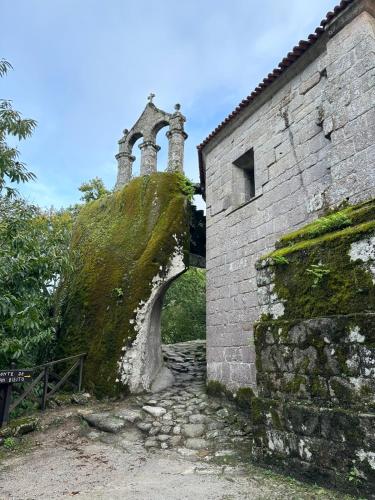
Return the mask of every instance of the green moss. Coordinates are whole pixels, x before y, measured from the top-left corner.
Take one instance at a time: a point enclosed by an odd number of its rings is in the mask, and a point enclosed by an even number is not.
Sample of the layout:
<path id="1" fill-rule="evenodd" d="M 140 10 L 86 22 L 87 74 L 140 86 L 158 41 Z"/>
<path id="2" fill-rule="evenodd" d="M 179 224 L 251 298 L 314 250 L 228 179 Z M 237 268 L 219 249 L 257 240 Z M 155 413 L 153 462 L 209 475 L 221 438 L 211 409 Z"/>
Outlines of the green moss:
<path id="1" fill-rule="evenodd" d="M 251 420 L 253 425 L 255 426 L 263 424 L 265 419 L 264 402 L 265 401 L 260 398 L 256 397 L 257 398 L 253 398 L 251 406 Z"/>
<path id="2" fill-rule="evenodd" d="M 310 239 L 305 239 L 286 247 L 283 247 L 272 252 L 261 259 L 270 258 L 270 259 L 284 257 L 300 251 L 307 251 L 313 247 L 323 245 L 327 243 L 333 242 L 337 239 L 342 239 L 355 241 L 375 230 L 375 221 L 368 222 L 365 222 L 357 226 L 345 228 L 345 229 L 314 238 Z"/>
<path id="3" fill-rule="evenodd" d="M 326 385 L 324 382 L 324 380 L 317 376 L 312 376 L 311 379 L 310 389 L 312 398 L 315 399 L 323 400 L 327 398 L 327 392 L 328 390 Z"/>
<path id="4" fill-rule="evenodd" d="M 222 397 L 226 395 L 227 391 L 226 387 L 221 383 L 219 381 L 213 380 L 209 380 L 211 381 L 207 381 L 206 387 L 206 391 L 208 395 L 215 397 Z"/>
<path id="5" fill-rule="evenodd" d="M 191 201 L 195 195 L 195 191 L 196 191 L 193 183 L 186 177 L 182 174 L 178 172 L 175 175 L 177 176 L 178 182 L 178 187 L 180 188 L 181 192 L 187 196 L 188 200 Z"/>
<path id="6" fill-rule="evenodd" d="M 340 379 L 332 379 L 330 382 L 331 387 L 335 395 L 340 402 L 349 403 L 354 403 L 357 399 L 357 398 L 354 392 L 350 387 L 348 383 L 346 383 Z"/>
<path id="7" fill-rule="evenodd" d="M 253 398 L 255 397 L 254 392 L 250 387 L 242 387 L 236 391 L 235 397 L 235 401 L 239 407 L 246 410 L 250 410 L 251 408 Z"/>
<path id="8" fill-rule="evenodd" d="M 176 239 L 183 247 L 186 260 L 188 256 L 189 222 L 188 198 L 185 187 L 181 188 L 181 175 L 176 173 L 157 173 L 134 179 L 122 190 L 104 198 L 89 203 L 81 210 L 74 228 L 71 246 L 72 272 L 65 277 L 60 291 L 61 303 L 60 312 L 62 320 L 59 335 L 59 355 L 70 355 L 82 352 L 88 352 L 84 370 L 84 387 L 98 396 L 114 396 L 125 389 L 115 382 L 123 345 L 131 345 L 136 335 L 134 327 L 135 311 L 142 300 L 147 302 L 151 289 L 152 278 L 158 274 L 163 275 L 176 246 Z"/>
<path id="9" fill-rule="evenodd" d="M 278 412 L 275 408 L 272 408 L 271 411 L 272 424 L 274 428 L 278 429 L 282 429 L 283 428 L 282 423 L 280 416 Z"/>
<path id="10" fill-rule="evenodd" d="M 320 316 L 357 313 L 375 310 L 375 289 L 372 275 L 363 263 L 351 260 L 349 253 L 352 243 L 373 234 L 375 230 L 375 219 L 331 233 L 325 234 L 317 238 L 300 240 L 296 243 L 296 237 L 291 238 L 292 244 L 277 250 L 268 256 L 271 259 L 287 256 L 288 266 L 274 265 L 275 281 L 275 290 L 278 297 L 283 301 L 285 308 L 284 319 L 310 318 Z M 361 214 L 365 213 L 367 217 L 374 214 L 374 204 L 370 203 L 357 209 Z M 306 236 L 305 227 L 299 233 Z M 347 209 L 356 212 L 353 208 Z"/>
<path id="11" fill-rule="evenodd" d="M 34 416 L 25 417 L 19 418 L 13 420 L 8 424 L 0 430 L 0 437 L 5 438 L 10 437 L 14 437 L 23 435 L 33 431 L 37 429 L 39 424 L 39 418 Z"/>
<path id="12" fill-rule="evenodd" d="M 279 242 L 278 241 L 275 248 L 283 248 L 293 245 L 302 240 L 313 239 L 325 234 L 330 233 L 349 226 L 356 226 L 368 222 L 374 221 L 375 217 L 375 199 L 355 206 L 350 206 L 338 211 L 334 211 L 330 213 L 325 217 L 322 217 L 298 230 L 288 234 L 281 238 Z"/>
<path id="13" fill-rule="evenodd" d="M 283 384 L 283 391 L 290 394 L 294 395 L 298 394 L 301 390 L 301 386 L 305 385 L 306 383 L 306 377 L 305 377 L 301 375 L 295 375 L 292 380 L 288 381 Z"/>

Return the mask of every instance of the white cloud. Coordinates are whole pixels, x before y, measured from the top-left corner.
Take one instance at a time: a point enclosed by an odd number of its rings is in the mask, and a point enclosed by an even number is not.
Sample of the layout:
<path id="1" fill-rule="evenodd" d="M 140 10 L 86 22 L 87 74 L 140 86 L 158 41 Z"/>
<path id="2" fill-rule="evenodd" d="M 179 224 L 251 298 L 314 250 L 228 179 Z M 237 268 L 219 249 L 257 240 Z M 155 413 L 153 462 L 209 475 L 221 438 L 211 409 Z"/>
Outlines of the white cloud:
<path id="1" fill-rule="evenodd" d="M 186 126 L 190 137 L 186 144 L 186 162 L 188 175 L 196 180 L 198 176 L 195 146 L 231 111 L 301 38 L 306 38 L 333 4 L 333 0 L 264 0 L 260 2 L 253 0 L 193 0 L 186 2 L 144 0 L 142 4 L 128 0 L 79 0 L 56 0 L 52 2 L 34 0 L 18 3 L 11 0 L 2 0 L 2 12 L 8 21 L 2 30 L 2 53 L 15 65 L 15 71 L 1 82 L 4 97 L 14 97 L 17 108 L 38 120 L 40 126 L 33 139 L 20 148 L 32 171 L 36 169 L 42 188 L 27 188 L 42 204 L 55 198 L 62 201 L 77 199 L 77 187 L 81 182 L 97 175 L 105 178 L 108 185 L 115 182 L 115 154 L 119 137 L 123 128 L 132 126 L 146 102 L 146 97 L 151 90 L 156 93 L 156 105 L 171 111 L 175 103 L 180 102 L 188 120 Z M 17 24 L 17 37 L 12 31 Z"/>

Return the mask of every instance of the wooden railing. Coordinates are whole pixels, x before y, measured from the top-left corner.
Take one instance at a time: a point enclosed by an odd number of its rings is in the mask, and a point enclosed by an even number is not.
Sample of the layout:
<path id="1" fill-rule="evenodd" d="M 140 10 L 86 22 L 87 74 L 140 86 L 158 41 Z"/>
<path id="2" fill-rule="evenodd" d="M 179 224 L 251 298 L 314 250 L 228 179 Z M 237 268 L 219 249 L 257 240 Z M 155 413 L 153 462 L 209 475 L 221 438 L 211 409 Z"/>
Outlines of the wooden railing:
<path id="1" fill-rule="evenodd" d="M 12 391 L 12 384 L 5 384 L 0 387 L 3 391 L 3 397 L 0 403 L 0 427 L 9 421 L 9 413 L 15 410 L 23 400 L 32 395 L 34 400 L 33 390 L 39 384 L 43 384 L 43 387 L 40 405 L 41 410 L 44 411 L 48 400 L 65 384 L 69 382 L 72 387 L 79 392 L 82 390 L 82 381 L 84 361 L 87 354 L 84 353 L 61 359 L 40 365 L 32 368 L 33 376 L 32 381 L 28 383 L 27 388 L 12 401 L 11 399 Z M 68 363 L 73 360 L 73 363 L 64 374 L 58 373 L 54 370 L 55 366 L 62 363 Z M 68 380 L 77 368 L 78 370 L 78 376 L 76 382 Z"/>

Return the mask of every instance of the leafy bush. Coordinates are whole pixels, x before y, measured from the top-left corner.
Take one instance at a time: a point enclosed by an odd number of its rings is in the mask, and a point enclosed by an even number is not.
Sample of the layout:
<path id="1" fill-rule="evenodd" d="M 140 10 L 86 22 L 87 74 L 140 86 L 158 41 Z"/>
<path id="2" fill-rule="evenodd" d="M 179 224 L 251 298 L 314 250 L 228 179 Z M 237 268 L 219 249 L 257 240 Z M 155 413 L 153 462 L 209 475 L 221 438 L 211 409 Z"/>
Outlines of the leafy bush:
<path id="1" fill-rule="evenodd" d="M 8 437 L 4 440 L 3 445 L 7 450 L 11 451 L 15 449 L 17 445 L 17 444 L 16 440 L 12 437 Z"/>
<path id="2" fill-rule="evenodd" d="M 174 343 L 197 339 L 204 339 L 206 335 L 206 314 L 205 295 L 206 277 L 205 270 L 197 268 L 190 268 L 181 276 L 175 280 L 167 291 L 165 296 L 161 320 L 161 334 L 163 343 Z"/>
<path id="3" fill-rule="evenodd" d="M 20 199 L 10 199 L 6 197 L 0 197 L 0 368 L 7 368 L 13 360 L 19 365 L 29 366 L 49 356 L 54 339 L 56 320 L 53 316 L 55 293 L 61 274 L 68 265 L 68 249 L 72 219 L 69 213 L 46 213 Z"/>
<path id="4" fill-rule="evenodd" d="M 81 184 L 79 191 L 84 194 L 81 196 L 81 200 L 87 203 L 87 202 L 96 200 L 111 193 L 107 190 L 102 179 L 98 177 L 94 178 Z"/>

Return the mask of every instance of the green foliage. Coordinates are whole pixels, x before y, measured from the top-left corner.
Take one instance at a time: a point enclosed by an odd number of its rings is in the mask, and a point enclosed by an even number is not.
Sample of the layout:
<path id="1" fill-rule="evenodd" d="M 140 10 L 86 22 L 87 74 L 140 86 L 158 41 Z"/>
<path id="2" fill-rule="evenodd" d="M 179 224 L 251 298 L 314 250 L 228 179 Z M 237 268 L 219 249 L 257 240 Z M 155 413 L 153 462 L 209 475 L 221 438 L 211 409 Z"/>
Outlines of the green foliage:
<path id="1" fill-rule="evenodd" d="M 17 183 L 29 181 L 35 178 L 34 174 L 28 171 L 25 165 L 19 161 L 19 150 L 15 147 L 11 147 L 6 143 L 8 136 L 16 137 L 19 141 L 25 139 L 31 135 L 36 125 L 36 121 L 31 119 L 23 119 L 20 113 L 12 108 L 11 101 L 2 99 L 0 101 L 0 196 L 4 193 L 9 197 L 15 196 L 17 192 L 14 188 L 8 185 L 8 183 Z M 4 76 L 12 66 L 2 58 L 0 61 L 0 77 Z"/>
<path id="2" fill-rule="evenodd" d="M 364 223 L 368 223 L 375 220 L 375 203 L 373 200 L 353 206 L 347 206 L 339 211 L 335 211 L 324 217 L 318 219 L 296 231 L 283 236 L 276 244 L 276 249 L 283 249 L 289 246 L 294 246 L 299 242 L 307 244 L 308 240 L 312 240 L 324 237 L 329 238 L 331 234 L 340 230 L 350 231 L 350 226 L 358 227 Z"/>
<path id="3" fill-rule="evenodd" d="M 354 465 L 351 470 L 349 472 L 347 478 L 348 476 L 348 481 L 356 485 L 360 485 L 362 483 L 365 478 L 363 477 L 363 473 L 358 470 Z"/>
<path id="4" fill-rule="evenodd" d="M 15 438 L 11 437 L 6 437 L 3 443 L 4 448 L 5 448 L 10 451 L 14 450 L 17 446 L 17 443 Z"/>
<path id="5" fill-rule="evenodd" d="M 90 201 L 96 200 L 111 193 L 107 190 L 102 179 L 98 177 L 96 177 L 86 182 L 82 183 L 80 187 L 79 186 L 79 191 L 83 193 L 81 200 L 86 203 Z"/>
<path id="6" fill-rule="evenodd" d="M 118 287 L 120 288 L 115 288 L 114 291 L 115 296 L 119 299 L 123 297 L 124 293 L 122 289 L 122 288 Z"/>
<path id="7" fill-rule="evenodd" d="M 180 173 L 176 173 L 176 175 L 178 179 L 178 185 L 182 192 L 185 194 L 190 202 L 193 198 L 195 194 L 195 188 L 193 183 L 186 177 L 182 174 Z"/>
<path id="8" fill-rule="evenodd" d="M 287 258 L 283 256 L 276 255 L 273 259 L 274 263 L 280 265 L 285 265 L 289 264 L 289 262 Z"/>
<path id="9" fill-rule="evenodd" d="M 28 366 L 45 357 L 52 345 L 55 333 L 55 321 L 52 314 L 55 292 L 61 274 L 68 266 L 67 250 L 72 220 L 68 214 L 45 213 L 35 206 L 29 205 L 23 200 L 0 197 L 0 367 L 5 368 L 14 360 L 20 365 Z"/>
<path id="10" fill-rule="evenodd" d="M 338 230 L 351 225 L 353 221 L 345 214 L 347 213 L 337 212 L 325 217 L 320 218 L 314 223 L 309 227 L 308 234 L 312 237 L 316 237 L 326 233 Z"/>
<path id="11" fill-rule="evenodd" d="M 313 282 L 312 287 L 315 288 L 320 284 L 325 276 L 330 273 L 330 270 L 324 267 L 323 264 L 319 263 L 320 264 L 311 264 L 311 267 L 308 269 L 306 269 L 306 272 L 313 276 Z"/>
<path id="12" fill-rule="evenodd" d="M 198 268 L 190 268 L 173 282 L 166 293 L 162 312 L 161 323 L 161 328 L 162 342 L 167 344 L 205 338 L 206 320 L 205 288 L 206 284 L 206 277 L 205 270 Z"/>
<path id="13" fill-rule="evenodd" d="M 206 385 L 206 391 L 208 395 L 215 397 L 223 397 L 227 395 L 227 390 L 225 386 L 220 382 L 215 380 L 209 380 Z"/>
<path id="14" fill-rule="evenodd" d="M 134 179 L 121 190 L 85 205 L 81 208 L 75 223 L 72 239 L 72 255 L 73 271 L 68 273 L 59 293 L 59 303 L 62 319 L 59 335 L 58 356 L 87 352 L 84 374 L 84 387 L 98 396 L 114 396 L 127 390 L 115 381 L 118 374 L 118 363 L 123 355 L 122 347 L 131 345 L 137 333 L 135 326 L 136 311 L 142 301 L 148 301 L 152 287 L 152 280 L 155 276 L 164 274 L 178 242 L 182 247 L 187 258 L 189 238 L 189 214 L 187 198 L 179 186 L 179 177 L 176 173 L 160 172 Z M 122 291 L 124 299 L 120 298 L 117 289 Z"/>

